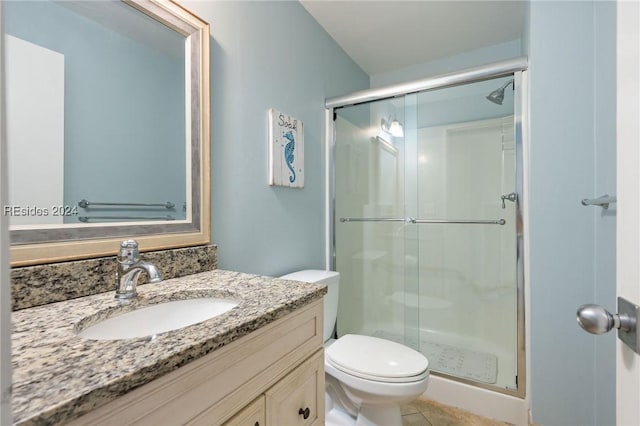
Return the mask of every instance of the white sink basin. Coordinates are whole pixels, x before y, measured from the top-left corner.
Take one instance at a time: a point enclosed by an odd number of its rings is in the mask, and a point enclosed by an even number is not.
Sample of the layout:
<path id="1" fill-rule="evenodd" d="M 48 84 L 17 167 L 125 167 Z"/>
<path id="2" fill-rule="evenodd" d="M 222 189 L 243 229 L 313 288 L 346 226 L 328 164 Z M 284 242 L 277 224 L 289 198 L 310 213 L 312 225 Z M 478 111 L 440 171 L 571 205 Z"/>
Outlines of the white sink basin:
<path id="1" fill-rule="evenodd" d="M 216 298 L 198 298 L 192 299 L 172 301 L 148 306 L 127 312 L 104 320 L 82 330 L 78 333 L 80 337 L 97 340 L 112 340 L 136 338 L 150 336 L 196 324 L 222 314 L 236 307 L 238 303 L 232 300 Z"/>

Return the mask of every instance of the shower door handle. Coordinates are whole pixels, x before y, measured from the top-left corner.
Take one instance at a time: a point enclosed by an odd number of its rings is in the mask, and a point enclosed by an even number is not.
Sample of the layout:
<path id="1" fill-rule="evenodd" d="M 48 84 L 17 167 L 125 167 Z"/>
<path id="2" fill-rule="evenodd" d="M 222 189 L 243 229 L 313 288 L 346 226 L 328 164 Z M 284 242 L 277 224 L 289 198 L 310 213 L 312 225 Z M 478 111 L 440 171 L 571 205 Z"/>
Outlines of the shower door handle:
<path id="1" fill-rule="evenodd" d="M 410 222 L 410 219 L 406 218 L 381 218 L 365 217 L 367 218 L 361 217 L 355 218 L 341 218 L 338 220 L 342 223 L 349 222 Z"/>
<path id="2" fill-rule="evenodd" d="M 623 298 L 618 297 L 618 313 L 612 314 L 606 309 L 600 305 L 588 304 L 580 306 L 577 311 L 577 320 L 580 326 L 586 331 L 593 334 L 603 334 L 615 328 L 618 330 L 618 338 L 638 354 L 640 354 L 640 327 L 638 327 L 640 320 L 640 307 L 630 302 Z"/>

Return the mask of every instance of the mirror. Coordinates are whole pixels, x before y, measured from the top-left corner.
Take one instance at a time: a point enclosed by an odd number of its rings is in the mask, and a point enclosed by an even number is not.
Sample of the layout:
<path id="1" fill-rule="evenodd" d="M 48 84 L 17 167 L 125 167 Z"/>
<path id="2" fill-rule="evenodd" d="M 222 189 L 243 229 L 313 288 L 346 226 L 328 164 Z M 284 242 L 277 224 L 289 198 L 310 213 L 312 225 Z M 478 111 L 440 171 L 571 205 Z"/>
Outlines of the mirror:
<path id="1" fill-rule="evenodd" d="M 155 0 L 111 1 L 76 1 L 4 2 L 5 30 L 4 46 L 9 170 L 9 205 L 3 207 L 3 214 L 9 218 L 12 244 L 12 265 L 16 266 L 109 255 L 116 252 L 120 239 L 135 237 L 144 251 L 209 243 L 210 236 L 209 169 L 209 25 L 175 3 Z"/>

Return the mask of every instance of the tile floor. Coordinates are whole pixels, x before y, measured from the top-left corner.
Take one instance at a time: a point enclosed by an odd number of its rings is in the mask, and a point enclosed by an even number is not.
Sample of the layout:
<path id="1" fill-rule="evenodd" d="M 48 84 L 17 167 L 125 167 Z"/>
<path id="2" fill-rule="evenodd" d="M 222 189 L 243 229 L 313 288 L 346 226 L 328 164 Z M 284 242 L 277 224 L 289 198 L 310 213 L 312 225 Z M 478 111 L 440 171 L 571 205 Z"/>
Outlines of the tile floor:
<path id="1" fill-rule="evenodd" d="M 479 416 L 463 410 L 435 402 L 430 400 L 418 399 L 411 403 L 402 407 L 402 414 L 403 426 L 506 426 L 510 424 Z"/>

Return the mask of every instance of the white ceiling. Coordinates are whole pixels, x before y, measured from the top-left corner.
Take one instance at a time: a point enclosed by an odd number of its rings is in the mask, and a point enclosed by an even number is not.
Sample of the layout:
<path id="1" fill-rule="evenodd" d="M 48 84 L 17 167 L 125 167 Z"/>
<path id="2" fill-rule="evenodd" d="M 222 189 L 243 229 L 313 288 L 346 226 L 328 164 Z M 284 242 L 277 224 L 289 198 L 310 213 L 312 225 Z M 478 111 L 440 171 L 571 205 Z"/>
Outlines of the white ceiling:
<path id="1" fill-rule="evenodd" d="M 347 0 L 338 1 L 326 0 L 299 0 L 303 6 L 361 68 L 370 75 L 391 71 L 476 49 L 521 38 L 524 30 L 525 0 L 514 1 L 476 0 L 407 1 L 401 0 L 371 1 Z"/>

